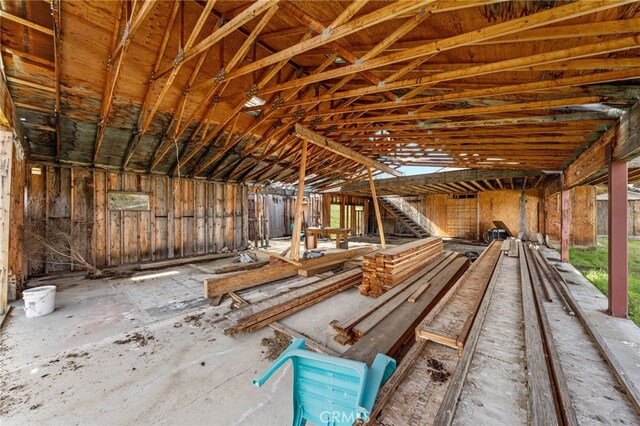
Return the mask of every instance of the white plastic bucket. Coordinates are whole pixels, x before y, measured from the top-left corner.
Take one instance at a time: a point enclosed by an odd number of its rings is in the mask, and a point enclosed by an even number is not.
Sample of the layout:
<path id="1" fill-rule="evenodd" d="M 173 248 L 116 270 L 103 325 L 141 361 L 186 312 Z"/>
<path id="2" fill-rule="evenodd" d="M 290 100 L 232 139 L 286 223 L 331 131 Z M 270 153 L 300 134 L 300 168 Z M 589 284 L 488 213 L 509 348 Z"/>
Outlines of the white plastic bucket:
<path id="1" fill-rule="evenodd" d="M 36 317 L 46 315 L 52 312 L 55 307 L 55 301 L 56 287 L 52 285 L 47 286 L 42 286 L 29 289 L 23 291 L 24 307 L 26 317 Z"/>

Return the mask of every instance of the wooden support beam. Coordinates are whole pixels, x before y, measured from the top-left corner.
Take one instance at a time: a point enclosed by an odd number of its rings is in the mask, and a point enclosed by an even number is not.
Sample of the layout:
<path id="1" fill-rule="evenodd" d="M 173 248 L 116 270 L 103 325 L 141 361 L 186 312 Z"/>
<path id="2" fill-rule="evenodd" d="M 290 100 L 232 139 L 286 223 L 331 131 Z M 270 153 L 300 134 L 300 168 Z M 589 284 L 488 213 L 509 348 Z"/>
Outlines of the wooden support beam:
<path id="1" fill-rule="evenodd" d="M 316 133 L 299 124 L 295 124 L 295 133 L 301 138 L 321 147 L 350 159 L 365 166 L 375 168 L 395 176 L 402 176 L 402 174 L 386 165 L 368 157 L 363 156 L 356 152 Z"/>
<path id="2" fill-rule="evenodd" d="M 528 102 L 521 102 L 485 107 L 474 107 L 461 109 L 453 108 L 448 110 L 417 113 L 411 113 L 371 117 L 366 117 L 323 122 L 325 126 L 336 125 L 390 122 L 424 120 L 436 118 L 455 117 L 491 114 L 498 114 L 508 112 L 516 112 L 538 110 L 546 110 L 554 108 L 582 105 L 601 102 L 603 98 L 599 96 L 583 96 L 579 97 L 546 101 Z"/>
<path id="3" fill-rule="evenodd" d="M 301 153 L 301 157 L 299 165 L 299 173 L 297 193 L 296 203 L 294 215 L 294 228 L 292 232 L 290 256 L 294 261 L 300 261 L 300 235 L 302 228 L 302 216 L 304 192 L 304 184 L 306 168 L 307 154 L 307 141 L 303 138 Z"/>
<path id="4" fill-rule="evenodd" d="M 617 124 L 611 128 L 567 166 L 563 174 L 563 188 L 570 188 L 593 181 L 606 173 L 608 165 L 612 162 L 625 161 L 640 154 L 640 102 L 636 102 L 630 109 L 621 116 Z"/>
<path id="5" fill-rule="evenodd" d="M 608 290 L 608 301 L 609 313 L 616 317 L 626 318 L 628 313 L 628 248 L 627 217 L 628 171 L 627 162 L 610 162 L 608 169 Z"/>
<path id="6" fill-rule="evenodd" d="M 244 58 L 257 37 L 278 10 L 278 4 L 276 4 L 269 9 L 268 9 L 258 24 L 254 28 L 248 38 L 244 42 L 242 46 L 236 52 L 230 61 L 223 68 L 225 74 L 233 70 L 240 61 Z M 199 147 L 194 149 L 182 159 L 179 162 L 176 169 L 179 170 L 199 151 L 203 144 L 201 143 Z M 211 138 L 207 135 L 202 138 L 205 143 Z M 231 130 L 230 137 L 233 132 L 235 130 Z M 232 113 L 229 118 L 234 117 Z M 236 112 L 235 116 L 240 117 Z M 235 125 L 234 123 L 233 129 L 235 129 Z"/>
<path id="7" fill-rule="evenodd" d="M 570 192 L 566 189 L 561 191 L 561 262 L 569 262 L 570 231 L 570 223 L 571 219 L 570 212 Z"/>
<path id="8" fill-rule="evenodd" d="M 377 179 L 376 184 L 378 190 L 387 190 L 391 191 L 397 188 L 409 186 L 422 185 L 445 184 L 450 183 L 494 179 L 500 179 L 512 177 L 538 176 L 542 175 L 542 171 L 532 170 L 527 171 L 519 170 L 502 170 L 480 169 L 470 169 L 464 170 L 425 174 L 421 175 L 407 176 L 397 178 Z M 346 192 L 365 191 L 369 189 L 369 184 L 365 182 L 352 183 L 354 184 L 345 185 L 341 188 L 341 192 Z"/>
<path id="9" fill-rule="evenodd" d="M 375 188 L 375 186 L 371 170 L 371 167 L 367 167 L 368 174 L 371 193 L 373 201 L 377 224 L 380 237 L 381 245 L 382 249 L 386 249 L 386 244 L 384 235 L 384 231 L 382 219 Z"/>
<path id="10" fill-rule="evenodd" d="M 189 49 L 185 49 L 183 63 L 191 60 L 201 53 L 207 50 L 227 36 L 247 23 L 278 2 L 278 0 L 257 0 L 252 4 L 220 28 Z M 160 72 L 156 78 L 160 78 L 172 70 L 173 65 Z"/>

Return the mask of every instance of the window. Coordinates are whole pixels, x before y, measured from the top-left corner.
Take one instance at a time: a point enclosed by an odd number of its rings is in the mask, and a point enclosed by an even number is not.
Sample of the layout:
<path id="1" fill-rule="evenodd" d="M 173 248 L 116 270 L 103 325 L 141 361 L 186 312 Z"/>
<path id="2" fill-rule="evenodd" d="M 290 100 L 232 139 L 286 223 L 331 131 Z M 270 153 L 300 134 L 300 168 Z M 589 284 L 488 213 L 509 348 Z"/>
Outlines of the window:
<path id="1" fill-rule="evenodd" d="M 108 193 L 109 201 L 109 210 L 122 210 L 145 211 L 150 210 L 150 195 L 145 193 L 110 192 Z"/>

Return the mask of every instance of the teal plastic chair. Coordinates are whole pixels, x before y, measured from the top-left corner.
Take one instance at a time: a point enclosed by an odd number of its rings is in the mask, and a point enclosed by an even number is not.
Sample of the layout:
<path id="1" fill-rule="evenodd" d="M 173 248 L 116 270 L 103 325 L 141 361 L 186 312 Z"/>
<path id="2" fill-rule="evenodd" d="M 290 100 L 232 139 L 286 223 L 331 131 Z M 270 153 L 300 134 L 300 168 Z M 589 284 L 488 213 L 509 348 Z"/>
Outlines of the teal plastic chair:
<path id="1" fill-rule="evenodd" d="M 370 369 L 365 363 L 313 352 L 305 350 L 305 339 L 298 338 L 292 340 L 290 346 L 280 355 L 263 375 L 253 380 L 255 386 L 261 387 L 270 377 L 276 371 L 290 359 L 293 363 L 293 426 L 302 426 L 308 421 L 317 426 L 327 426 L 352 425 L 357 419 L 368 420 L 379 389 L 395 370 L 396 364 L 394 359 L 378 353 Z"/>

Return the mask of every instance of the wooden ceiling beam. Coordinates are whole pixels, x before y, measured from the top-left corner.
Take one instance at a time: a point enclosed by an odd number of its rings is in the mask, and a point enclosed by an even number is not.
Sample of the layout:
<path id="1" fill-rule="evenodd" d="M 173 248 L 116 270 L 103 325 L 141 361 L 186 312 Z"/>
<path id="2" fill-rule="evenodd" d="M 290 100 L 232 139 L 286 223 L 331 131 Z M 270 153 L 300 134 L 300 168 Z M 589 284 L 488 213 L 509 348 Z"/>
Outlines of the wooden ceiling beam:
<path id="1" fill-rule="evenodd" d="M 225 74 L 234 69 L 246 55 L 252 45 L 257 37 L 278 10 L 278 5 L 277 3 L 269 8 L 239 49 L 236 52 L 230 61 L 223 68 Z M 188 154 L 178 162 L 177 170 L 181 169 L 201 149 L 204 144 L 201 143 Z M 239 117 L 238 112 L 240 111 L 234 111 L 234 114 L 230 114 L 230 118 Z M 210 140 L 210 136 L 206 135 L 202 138 L 205 143 Z M 212 105 L 211 109 L 215 108 L 216 104 Z M 240 110 L 237 106 L 235 110 Z M 233 128 L 235 131 L 235 124 Z"/>
<path id="2" fill-rule="evenodd" d="M 53 93 L 57 90 L 53 87 L 34 82 L 20 78 L 9 76 L 5 76 L 8 83 L 14 84 L 35 89 Z"/>
<path id="3" fill-rule="evenodd" d="M 257 0 L 252 4 L 225 24 L 225 25 L 208 36 L 194 46 L 184 50 L 184 57 L 182 61 L 184 63 L 188 62 L 220 41 L 229 34 L 238 29 L 248 22 L 258 16 L 278 2 L 280 0 Z M 173 66 L 165 69 L 159 73 L 157 78 L 160 78 L 172 70 Z"/>
<path id="4" fill-rule="evenodd" d="M 349 148 L 343 146 L 308 129 L 296 123 L 295 129 L 295 133 L 300 137 L 314 144 L 348 158 L 355 162 L 362 164 L 366 166 L 380 170 L 395 176 L 402 176 L 402 174 L 384 164 L 370 158 L 361 155 Z"/>
<path id="5" fill-rule="evenodd" d="M 4 52 L 8 54 L 14 55 L 32 62 L 43 65 L 48 68 L 54 69 L 55 65 L 54 61 L 51 61 L 29 53 L 3 45 L 0 47 L 0 51 Z"/>
<path id="6" fill-rule="evenodd" d="M 149 78 L 147 89 L 138 116 L 137 121 L 132 130 L 132 135 L 124 154 L 122 165 L 123 170 L 127 167 L 134 149 L 141 137 L 140 130 L 144 121 L 145 113 L 151 101 L 153 92 L 153 78 L 158 71 L 165 53 L 172 30 L 179 10 L 181 6 L 180 2 L 176 1 L 173 5 L 164 33 L 160 48 L 156 56 L 155 62 Z M 153 164 L 155 155 L 152 157 L 151 164 Z M 153 169 L 151 167 L 149 171 Z"/>
<path id="7" fill-rule="evenodd" d="M 619 51 L 637 48 L 640 44 L 640 35 L 626 37 L 597 43 L 562 49 L 480 65 L 424 76 L 389 83 L 379 86 L 372 86 L 339 92 L 335 96 L 342 98 L 372 94 L 378 93 L 383 90 L 396 90 L 410 88 L 414 88 L 401 97 L 401 101 L 409 100 L 436 84 L 459 79 L 475 77 L 526 67 L 581 58 Z M 263 90 L 262 94 L 269 93 L 273 90 L 284 90 L 296 85 L 298 81 L 285 83 Z M 299 80 L 307 80 L 307 77 Z M 346 68 L 342 66 L 339 70 Z"/>
<path id="8" fill-rule="evenodd" d="M 147 131 L 159 107 L 172 85 L 175 78 L 181 69 L 185 62 L 185 55 L 192 50 L 192 47 L 210 15 L 217 0 L 208 0 L 189 36 L 184 46 L 180 45 L 178 53 L 173 63 L 171 71 L 149 111 L 140 111 L 144 116 L 143 124 L 140 129 L 140 135 L 144 135 Z M 225 27 L 215 29 L 213 34 L 220 34 L 220 39 L 228 34 L 221 30 Z"/>
<path id="9" fill-rule="evenodd" d="M 235 140 L 238 142 L 255 130 L 267 120 L 275 113 L 276 108 L 272 108 L 272 110 L 263 114 L 261 118 L 242 132 L 241 136 Z M 194 173 L 194 175 L 198 175 L 212 164 L 235 145 L 227 147 L 222 151 L 217 153 L 204 164 L 199 167 Z M 332 63 L 335 58 L 335 54 L 326 59 L 314 72 L 321 72 Z M 300 87 L 295 90 L 291 91 L 282 97 L 285 101 L 292 98 L 304 88 Z M 238 114 L 244 105 L 239 103 L 234 111 L 234 114 Z M 225 121 L 229 121 L 232 116 L 228 116 Z M 266 139 L 266 135 L 262 135 L 261 139 Z"/>
<path id="10" fill-rule="evenodd" d="M 393 178 L 380 179 L 376 181 L 376 186 L 379 190 L 386 189 L 392 189 L 403 186 L 414 185 L 426 185 L 445 184 L 455 182 L 477 180 L 499 179 L 511 177 L 538 176 L 542 174 L 540 170 L 535 170 L 523 172 L 522 170 L 501 170 L 497 171 L 482 169 L 469 169 L 465 170 L 455 171 L 408 176 Z M 342 188 L 342 190 L 366 190 L 367 186 L 363 183 L 350 185 Z"/>
<path id="11" fill-rule="evenodd" d="M 633 0 L 604 1 L 600 0 L 576 2 L 559 6 L 523 17 L 496 24 L 477 30 L 429 43 L 399 52 L 361 62 L 356 65 L 349 65 L 313 76 L 306 77 L 294 83 L 285 83 L 269 88 L 268 91 L 276 91 L 294 87 L 298 84 L 309 84 L 377 68 L 390 64 L 408 61 L 479 42 L 566 20 L 627 4 Z M 270 60 L 263 60 L 242 68 L 233 77 L 258 69 L 268 64 Z M 297 54 L 310 49 L 304 49 L 305 46 L 298 45 L 280 52 L 288 55 Z M 391 84 L 378 88 L 382 90 L 387 90 L 393 86 Z M 327 43 L 315 44 L 314 48 Z M 263 94 L 268 92 L 262 90 Z"/>
<path id="12" fill-rule="evenodd" d="M 427 105 L 450 101 L 460 101 L 485 97 L 543 91 L 555 90 L 580 86 L 627 80 L 640 78 L 640 67 L 622 70 L 588 74 L 584 75 L 509 85 L 502 85 L 481 89 L 456 92 L 441 95 L 416 97 L 412 99 L 404 99 L 394 102 L 381 102 L 326 111 L 309 111 L 308 116 L 313 117 L 360 111 L 370 111 L 374 110 Z M 290 107 L 298 106 L 313 102 L 323 102 L 333 100 L 332 98 L 321 96 L 315 99 L 295 101 L 284 105 Z"/>
<path id="13" fill-rule="evenodd" d="M 35 30 L 48 35 L 54 36 L 54 30 L 50 28 L 40 25 L 28 20 L 12 14 L 0 9 L 0 20 L 5 19 Z"/>
<path id="14" fill-rule="evenodd" d="M 500 44 L 527 43 L 529 42 L 580 38 L 599 37 L 610 35 L 619 36 L 623 34 L 637 33 L 640 26 L 640 17 L 621 20 L 598 21 L 596 26 L 592 23 L 570 24 L 541 27 L 506 36 L 474 43 L 473 46 L 482 46 Z M 398 41 L 387 48 L 388 52 L 401 51 L 435 41 L 434 39 Z M 355 53 L 368 52 L 375 44 L 351 45 L 351 50 Z M 328 49 L 321 48 L 299 55 L 303 57 L 326 54 Z"/>
<path id="15" fill-rule="evenodd" d="M 320 35 L 325 29 L 322 24 L 302 10 L 290 2 L 286 0 L 281 3 L 284 9 L 302 23 L 308 25 L 311 30 Z M 329 28 L 334 28 L 344 24 L 352 17 L 354 13 L 366 4 L 369 0 L 355 0 L 349 6 L 353 9 L 348 8 L 344 10 Z M 334 41 L 327 45 L 334 50 L 343 59 L 352 64 L 358 62 L 358 57 L 338 42 Z M 366 80 L 373 84 L 378 84 L 381 80 L 369 72 L 364 72 L 359 74 Z M 394 95 L 387 92 L 382 93 L 389 99 L 395 99 Z"/>
<path id="16" fill-rule="evenodd" d="M 597 103 L 604 101 L 603 97 L 595 96 L 587 96 L 565 99 L 561 99 L 550 101 L 528 102 L 512 103 L 503 105 L 484 107 L 476 107 L 460 109 L 453 109 L 442 111 L 435 111 L 416 113 L 401 114 L 373 117 L 366 117 L 348 120 L 336 120 L 323 123 L 323 126 L 353 124 L 375 123 L 386 122 L 396 122 L 402 120 L 416 121 L 417 120 L 427 120 L 436 118 L 453 117 L 493 114 L 507 112 L 538 110 L 546 110 L 556 108 Z"/>
<path id="17" fill-rule="evenodd" d="M 94 166 L 98 159 L 99 153 L 107 127 L 115 92 L 118 82 L 124 61 L 132 39 L 135 35 L 136 30 L 151 11 L 157 0 L 147 0 L 142 5 L 136 14 L 131 16 L 129 20 L 125 25 L 121 44 L 117 43 L 118 32 L 120 25 L 122 2 L 118 2 L 118 9 L 112 41 L 112 48 L 107 67 L 107 75 L 103 94 L 101 111 L 98 126 L 96 139 L 94 145 L 93 162 Z M 113 61 L 118 51 L 121 51 L 116 60 L 115 69 L 114 68 Z"/>
<path id="18" fill-rule="evenodd" d="M 323 30 L 322 34 L 282 50 L 267 57 L 263 58 L 241 68 L 227 77 L 229 78 L 235 78 L 252 72 L 287 58 L 295 57 L 298 54 L 318 47 L 340 39 L 380 23 L 396 18 L 400 15 L 417 10 L 434 2 L 436 0 L 401 0 L 399 1 L 382 7 L 373 12 L 351 20 L 334 28 L 330 27 Z M 349 67 L 359 67 L 359 65 L 354 64 Z"/>

